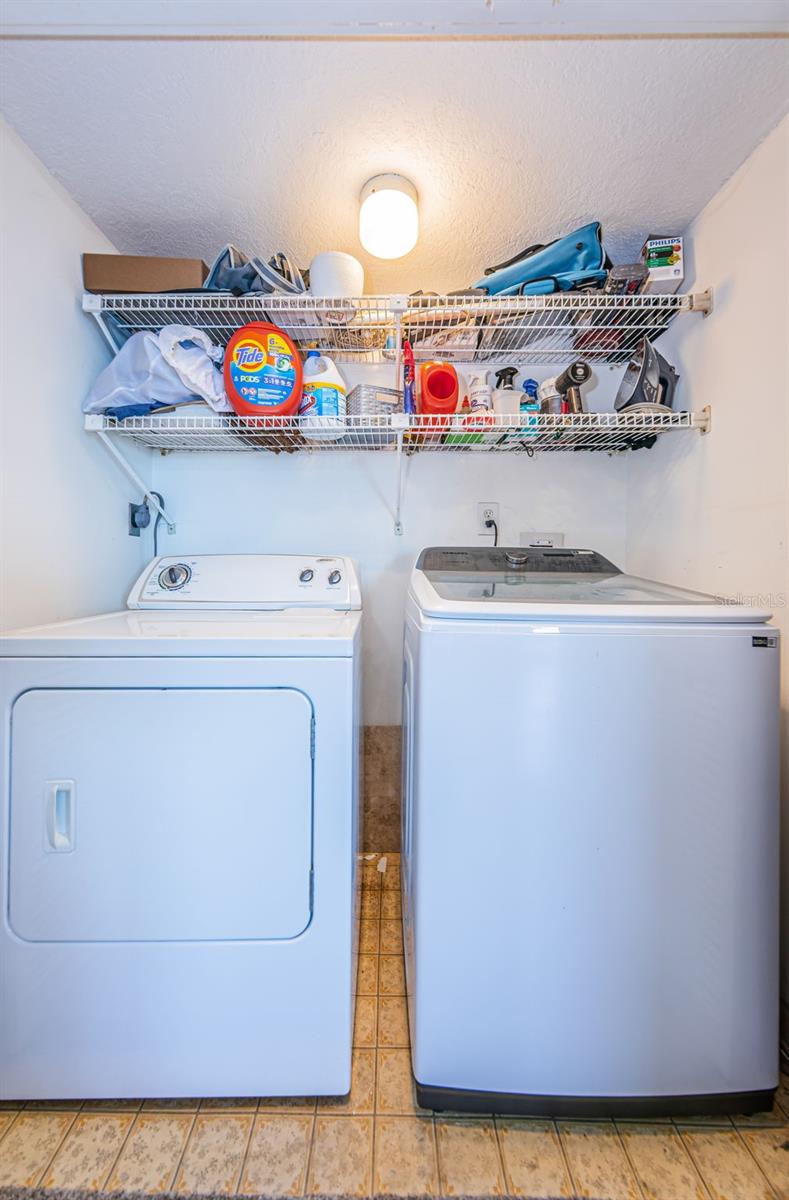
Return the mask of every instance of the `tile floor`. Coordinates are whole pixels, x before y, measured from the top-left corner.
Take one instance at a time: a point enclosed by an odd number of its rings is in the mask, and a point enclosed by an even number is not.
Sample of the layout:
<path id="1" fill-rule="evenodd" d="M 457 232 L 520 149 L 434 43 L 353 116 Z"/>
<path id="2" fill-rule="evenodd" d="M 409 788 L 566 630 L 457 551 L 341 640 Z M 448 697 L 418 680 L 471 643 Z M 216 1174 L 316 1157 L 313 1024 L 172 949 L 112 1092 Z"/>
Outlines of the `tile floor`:
<path id="1" fill-rule="evenodd" d="M 169 1100 L 4 1104 L 0 1110 L 0 1186 L 15 1184 L 114 1190 L 213 1192 L 298 1196 L 321 1193 L 447 1196 L 592 1197 L 598 1200 L 789 1200 L 789 1078 L 772 1113 L 753 1118 L 644 1123 L 558 1121 L 436 1115 L 417 1108 L 411 1083 L 399 909 L 399 860 L 390 854 L 380 872 L 378 856 L 367 856 L 363 864 L 362 920 L 352 1089 L 349 1097 L 335 1099 Z"/>

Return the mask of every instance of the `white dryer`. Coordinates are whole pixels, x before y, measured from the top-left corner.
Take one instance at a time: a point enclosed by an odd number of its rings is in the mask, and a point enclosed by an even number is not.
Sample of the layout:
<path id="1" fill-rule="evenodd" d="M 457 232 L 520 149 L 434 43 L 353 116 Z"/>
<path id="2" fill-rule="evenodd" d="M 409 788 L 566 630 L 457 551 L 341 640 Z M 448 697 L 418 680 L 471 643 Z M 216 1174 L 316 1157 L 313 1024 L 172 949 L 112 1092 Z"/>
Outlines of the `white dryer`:
<path id="1" fill-rule="evenodd" d="M 359 808 L 360 594 L 354 564 L 345 558 L 296 556 L 221 555 L 154 559 L 133 587 L 126 611 L 19 631 L 0 639 L 3 769 L 0 871 L 0 1096 L 5 1099 L 343 1094 L 349 1090 L 355 965 L 355 871 Z"/>
<path id="2" fill-rule="evenodd" d="M 714 598 L 627 576 L 592 550 L 424 550 L 412 575 L 406 613 L 404 692 L 404 916 L 413 1067 L 420 1102 L 428 1107 L 556 1115 L 625 1115 L 769 1109 L 778 1078 L 778 636 L 766 612 L 718 602 Z"/>

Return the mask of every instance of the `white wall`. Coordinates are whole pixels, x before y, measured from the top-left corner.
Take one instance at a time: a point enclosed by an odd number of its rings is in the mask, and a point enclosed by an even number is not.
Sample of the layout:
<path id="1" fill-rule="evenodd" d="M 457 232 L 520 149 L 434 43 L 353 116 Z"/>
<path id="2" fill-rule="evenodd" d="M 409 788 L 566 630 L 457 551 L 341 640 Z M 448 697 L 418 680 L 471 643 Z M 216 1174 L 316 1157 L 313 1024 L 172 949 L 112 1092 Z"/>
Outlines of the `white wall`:
<path id="1" fill-rule="evenodd" d="M 129 538 L 124 525 L 127 501 L 138 500 L 101 445 L 81 430 L 80 408 L 84 393 L 109 357 L 95 323 L 80 311 L 82 251 L 113 251 L 113 247 L 5 122 L 0 122 L 0 173 L 3 182 L 0 288 L 3 309 L 0 363 L 0 627 L 11 627 L 72 617 L 119 606 L 147 551 L 142 539 Z"/>
<path id="2" fill-rule="evenodd" d="M 542 455 L 530 460 L 524 455 L 418 454 L 408 460 L 403 513 L 403 536 L 392 533 L 396 482 L 395 456 L 387 453 L 331 453 L 174 455 L 155 459 L 153 486 L 162 492 L 177 521 L 177 534 L 159 539 L 162 553 L 236 552 L 335 553 L 354 556 L 361 570 L 365 609 L 364 718 L 367 724 L 399 724 L 403 606 L 409 573 L 420 549 L 435 544 L 490 544 L 490 539 L 476 536 L 476 503 L 487 499 L 501 504 L 501 544 L 518 544 L 521 530 L 564 531 L 567 545 L 592 545 L 616 562 L 624 561 L 626 462 L 601 455 Z M 591 396 L 610 408 L 612 391 L 622 373 L 605 370 Z M 544 367 L 533 374 L 540 378 L 552 373 Z M 350 383 L 356 375 L 353 369 L 344 369 Z M 369 378 L 372 370 L 356 368 Z"/>
<path id="3" fill-rule="evenodd" d="M 712 406 L 712 430 L 709 436 L 666 438 L 647 457 L 633 456 L 629 463 L 627 518 L 627 564 L 632 571 L 715 593 L 753 597 L 774 610 L 774 622 L 782 631 L 784 763 L 784 931 L 789 931 L 789 780 L 787 707 L 789 703 L 789 308 L 787 284 L 789 265 L 789 121 L 786 117 L 704 209 L 686 232 L 695 263 L 688 284 L 715 289 L 715 310 L 706 320 L 680 319 L 661 340 L 660 348 L 682 372 L 682 406 Z M 789 996 L 789 948 L 784 967 L 784 993 Z"/>

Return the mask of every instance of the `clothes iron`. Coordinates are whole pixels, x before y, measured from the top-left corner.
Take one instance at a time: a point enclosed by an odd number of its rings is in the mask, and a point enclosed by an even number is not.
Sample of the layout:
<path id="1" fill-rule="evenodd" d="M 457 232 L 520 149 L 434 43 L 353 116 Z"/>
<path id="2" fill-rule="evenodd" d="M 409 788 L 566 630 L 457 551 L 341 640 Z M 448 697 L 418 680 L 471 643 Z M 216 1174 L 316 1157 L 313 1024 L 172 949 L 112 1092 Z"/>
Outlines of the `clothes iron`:
<path id="1" fill-rule="evenodd" d="M 640 341 L 627 367 L 615 400 L 615 411 L 621 411 L 636 405 L 658 405 L 664 408 L 671 409 L 673 405 L 673 398 L 679 376 L 673 366 L 657 351 L 648 338 L 644 337 Z"/>

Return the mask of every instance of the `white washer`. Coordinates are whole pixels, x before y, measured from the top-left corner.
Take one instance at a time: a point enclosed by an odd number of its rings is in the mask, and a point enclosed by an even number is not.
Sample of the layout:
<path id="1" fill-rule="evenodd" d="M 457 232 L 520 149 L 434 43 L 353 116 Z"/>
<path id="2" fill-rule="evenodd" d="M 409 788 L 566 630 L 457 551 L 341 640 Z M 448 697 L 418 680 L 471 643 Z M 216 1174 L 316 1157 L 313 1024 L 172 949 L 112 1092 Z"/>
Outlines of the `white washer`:
<path id="1" fill-rule="evenodd" d="M 353 562 L 339 557 L 217 555 L 153 560 L 132 589 L 127 611 L 20 631 L 0 639 L 3 762 L 0 957 L 0 1098 L 54 1098 L 343 1094 L 350 1088 L 356 934 L 355 872 L 359 809 L 360 593 Z"/>
<path id="2" fill-rule="evenodd" d="M 628 577 L 592 550 L 429 549 L 417 561 L 407 602 L 404 685 L 404 911 L 413 1068 L 420 1102 L 428 1107 L 541 1114 L 610 1115 L 769 1109 L 778 1079 L 778 636 L 766 612 L 716 602 L 715 598 Z"/>

